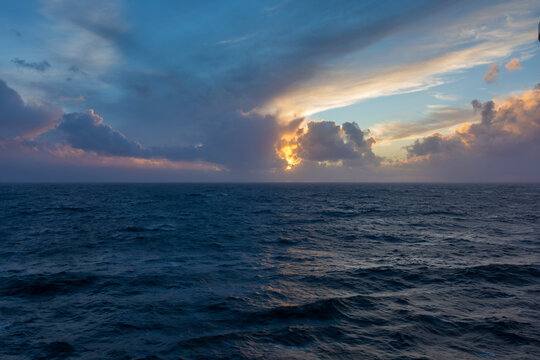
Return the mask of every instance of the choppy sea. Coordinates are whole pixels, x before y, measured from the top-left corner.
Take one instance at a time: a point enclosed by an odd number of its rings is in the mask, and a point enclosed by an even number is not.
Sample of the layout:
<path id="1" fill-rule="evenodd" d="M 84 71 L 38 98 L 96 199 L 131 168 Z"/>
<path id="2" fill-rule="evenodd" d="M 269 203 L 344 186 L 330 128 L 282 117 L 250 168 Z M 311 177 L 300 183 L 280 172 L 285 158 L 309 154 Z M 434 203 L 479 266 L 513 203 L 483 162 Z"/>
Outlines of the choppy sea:
<path id="1" fill-rule="evenodd" d="M 0 359 L 437 359 L 540 359 L 540 185 L 320 184 L 151 184 L 25 185 L 0 185 Z"/>

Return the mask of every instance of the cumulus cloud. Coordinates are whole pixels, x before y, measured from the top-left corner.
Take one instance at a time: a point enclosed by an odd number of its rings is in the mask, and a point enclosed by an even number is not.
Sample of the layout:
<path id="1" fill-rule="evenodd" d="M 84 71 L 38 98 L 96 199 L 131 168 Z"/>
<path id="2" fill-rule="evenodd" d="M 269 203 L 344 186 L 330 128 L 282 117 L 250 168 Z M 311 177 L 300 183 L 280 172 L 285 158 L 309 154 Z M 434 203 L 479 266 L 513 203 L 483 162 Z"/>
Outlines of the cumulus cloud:
<path id="1" fill-rule="evenodd" d="M 436 154 L 446 152 L 453 151 L 460 148 L 463 144 L 459 139 L 452 138 L 448 138 L 438 133 L 433 134 L 428 136 L 421 139 L 422 140 L 417 139 L 413 144 L 406 147 L 408 154 L 406 155 L 410 158 L 414 156 L 423 156 L 432 154 Z"/>
<path id="2" fill-rule="evenodd" d="M 488 67 L 489 69 L 487 73 L 483 76 L 483 80 L 487 83 L 490 84 L 495 83 L 498 81 L 499 69 L 499 65 L 497 64 L 493 64 Z"/>
<path id="3" fill-rule="evenodd" d="M 18 137 L 31 137 L 40 133 L 53 125 L 55 120 L 61 115 L 60 109 L 52 106 L 30 104 L 26 104 L 18 93 L 7 85 L 4 81 L 0 79 L 0 139 L 6 139 Z"/>
<path id="4" fill-rule="evenodd" d="M 518 96 L 510 97 L 499 103 L 492 101 L 482 103 L 477 100 L 473 100 L 472 105 L 475 111 L 481 113 L 481 122 L 463 127 L 450 136 L 443 136 L 439 134 L 434 134 L 415 141 L 414 143 L 406 148 L 409 158 L 420 157 L 429 157 L 433 155 L 450 156 L 461 154 L 465 156 L 495 156 L 512 157 L 519 153 L 532 151 L 540 141 L 540 90 L 536 88 Z"/>
<path id="5" fill-rule="evenodd" d="M 138 143 L 127 139 L 125 136 L 108 125 L 103 123 L 103 119 L 91 110 L 80 113 L 75 113 L 65 114 L 62 118 L 60 123 L 56 129 L 62 133 L 69 144 L 75 148 L 87 151 L 93 151 L 99 154 L 110 155 L 140 157 L 144 152 L 143 147 Z"/>
<path id="6" fill-rule="evenodd" d="M 521 70 L 523 69 L 518 58 L 512 58 L 505 66 L 505 67 L 508 71 Z"/>
<path id="7" fill-rule="evenodd" d="M 357 124 L 353 122 L 349 122 L 339 125 L 332 121 L 310 121 L 305 128 L 298 130 L 297 135 L 292 140 L 284 141 L 281 145 L 281 149 L 290 149 L 290 154 L 287 154 L 291 160 L 288 164 L 295 165 L 303 161 L 314 162 L 329 162 L 331 163 L 342 162 L 348 165 L 357 165 L 367 163 L 378 163 L 379 159 L 374 155 L 371 149 L 376 140 L 369 136 L 369 131 L 362 131 Z"/>
<path id="8" fill-rule="evenodd" d="M 306 132 L 299 136 L 297 141 L 298 145 L 297 154 L 303 159 L 315 161 L 337 161 L 343 159 L 355 158 L 354 144 L 345 142 L 342 134 L 343 130 L 333 122 L 325 121 L 321 122 L 312 122 L 308 123 Z"/>
<path id="9" fill-rule="evenodd" d="M 36 71 L 43 72 L 52 66 L 47 62 L 49 61 L 44 60 L 40 62 L 28 62 L 23 59 L 18 58 L 14 58 L 13 60 L 12 58 L 12 62 L 19 66 L 36 70 Z"/>

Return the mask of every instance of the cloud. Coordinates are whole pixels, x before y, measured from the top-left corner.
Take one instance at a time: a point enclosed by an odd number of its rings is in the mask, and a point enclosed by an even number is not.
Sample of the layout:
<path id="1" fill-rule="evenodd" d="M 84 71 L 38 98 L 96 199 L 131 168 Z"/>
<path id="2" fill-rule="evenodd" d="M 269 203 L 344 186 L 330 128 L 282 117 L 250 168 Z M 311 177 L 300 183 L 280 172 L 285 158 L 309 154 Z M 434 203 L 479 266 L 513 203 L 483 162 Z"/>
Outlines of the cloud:
<path id="1" fill-rule="evenodd" d="M 86 101 L 86 99 L 82 96 L 77 97 L 73 97 L 59 96 L 58 99 L 60 101 L 68 101 L 79 102 Z"/>
<path id="2" fill-rule="evenodd" d="M 540 142 L 540 90 L 535 88 L 518 96 L 510 97 L 498 103 L 491 101 L 481 103 L 477 100 L 473 100 L 472 105 L 475 111 L 481 113 L 481 122 L 464 126 L 453 134 L 445 137 L 439 134 L 434 134 L 417 140 L 411 145 L 406 148 L 409 158 L 422 157 L 428 160 L 434 155 L 441 155 L 436 157 L 437 161 L 449 156 L 471 157 L 496 156 L 504 158 L 515 157 L 525 152 L 534 152 Z"/>
<path id="3" fill-rule="evenodd" d="M 18 58 L 14 58 L 13 60 L 12 58 L 12 62 L 19 66 L 36 70 L 37 71 L 43 72 L 52 66 L 45 60 L 40 62 L 28 62 L 23 59 Z"/>
<path id="4" fill-rule="evenodd" d="M 357 124 L 353 122 L 349 122 L 339 125 L 332 121 L 311 121 L 307 123 L 306 127 L 298 130 L 296 136 L 288 140 L 283 140 L 278 149 L 287 160 L 290 168 L 302 162 L 326 162 L 333 163 L 340 162 L 350 166 L 364 164 L 376 164 L 380 160 L 373 153 L 371 149 L 375 141 L 372 137 L 366 138 L 370 135 L 368 131 L 362 131 Z"/>
<path id="5" fill-rule="evenodd" d="M 137 6 L 125 13 L 119 1 L 96 1 L 92 5 L 56 0 L 43 3 L 51 30 L 49 43 L 37 51 L 55 53 L 54 63 L 39 91 L 58 101 L 60 93 L 68 102 L 83 95 L 89 105 L 106 120 L 85 123 L 81 110 L 88 108 L 83 103 L 63 103 L 69 111 L 78 111 L 77 119 L 62 118 L 64 125 L 55 132 L 59 141 L 79 150 L 109 156 L 213 162 L 230 169 L 266 170 L 284 167 L 284 158 L 276 148 L 297 124 L 290 121 L 321 110 L 343 106 L 364 99 L 426 89 L 453 79 L 446 74 L 455 74 L 475 66 L 499 62 L 517 50 L 527 50 L 531 32 L 519 11 L 526 13 L 527 3 L 518 11 L 508 4 L 481 6 L 449 1 L 436 2 L 420 1 L 401 7 L 372 2 L 313 3 L 309 1 L 290 2 L 272 13 L 261 11 L 261 5 L 249 2 L 234 6 L 218 5 L 212 14 L 196 2 L 172 2 L 155 7 Z M 296 135 L 302 138 L 299 143 L 293 142 L 288 153 L 306 158 L 302 162 L 350 162 L 371 157 L 371 146 L 361 145 L 360 133 L 365 142 L 372 136 L 347 125 L 327 125 Z M 394 139 L 423 135 L 460 122 L 470 111 L 454 113 L 440 111 L 413 125 L 398 124 L 385 128 L 384 135 Z M 243 34 L 257 34 L 257 41 L 236 41 L 233 46 L 212 46 L 223 39 L 241 40 Z M 75 131 L 86 126 L 89 135 L 113 141 L 102 147 Z M 328 143 L 324 148 L 317 148 L 310 138 L 318 135 Z M 462 37 L 461 30 L 472 31 L 474 36 Z M 51 79 L 59 73 L 63 81 L 57 84 Z M 64 82 L 65 76 L 73 76 L 73 83 Z"/>
<path id="6" fill-rule="evenodd" d="M 508 71 L 522 70 L 523 69 L 518 58 L 514 58 L 510 60 L 505 66 Z"/>
<path id="7" fill-rule="evenodd" d="M 495 83 L 498 81 L 499 69 L 499 65 L 497 64 L 493 64 L 488 67 L 489 69 L 487 73 L 483 76 L 483 80 L 487 83 L 490 84 Z"/>
<path id="8" fill-rule="evenodd" d="M 346 106 L 365 99 L 421 91 L 446 83 L 448 79 L 447 75 L 458 73 L 477 66 L 488 64 L 509 56 L 518 49 L 523 49 L 531 44 L 529 27 L 530 19 L 524 19 L 519 23 L 513 22 L 501 17 L 501 13 L 523 18 L 523 8 L 513 8 L 504 4 L 497 4 L 493 6 L 473 9 L 461 18 L 459 23 L 453 22 L 449 24 L 450 18 L 440 18 L 433 7 L 428 14 L 406 14 L 414 19 L 414 25 L 407 22 L 403 24 L 403 32 L 393 28 L 392 38 L 397 41 L 387 43 L 388 47 L 381 51 L 389 56 L 380 55 L 372 58 L 369 51 L 360 46 L 355 49 L 352 43 L 348 53 L 334 56 L 334 62 L 325 67 L 324 58 L 313 60 L 320 66 L 308 67 L 314 71 L 300 81 L 291 81 L 289 86 L 273 97 L 268 99 L 260 109 L 266 113 L 292 114 L 296 116 L 306 116 L 334 108 Z M 436 18 L 441 23 L 435 28 L 424 20 Z M 409 32 L 415 33 L 416 37 L 413 45 L 405 38 Z M 463 28 L 473 30 L 474 36 L 463 36 Z M 385 35 L 373 41 L 381 46 L 385 43 Z M 441 9 L 450 4 L 439 3 Z M 421 34 L 420 30 L 427 30 L 429 25 L 429 31 Z M 337 44 L 346 45 L 339 40 L 335 40 Z M 339 60 L 339 55 L 345 58 L 344 62 Z M 459 2 L 451 5 L 460 8 Z M 370 71 L 358 71 L 359 67 Z M 291 74 L 290 79 L 299 79 Z M 415 47 L 423 50 L 414 52 Z"/>
<path id="9" fill-rule="evenodd" d="M 241 37 L 230 39 L 220 41 L 216 42 L 216 44 L 221 45 L 233 44 L 241 42 L 249 39 L 255 36 L 257 34 L 255 33 L 253 34 L 248 34 Z"/>
<path id="10" fill-rule="evenodd" d="M 456 101 L 458 98 L 456 96 L 444 94 L 437 93 L 433 93 L 433 95 L 436 99 L 446 101 Z"/>
<path id="11" fill-rule="evenodd" d="M 181 161 L 201 161 L 214 164 L 221 164 L 228 168 L 239 169 L 277 168 L 282 167 L 283 161 L 278 158 L 274 150 L 275 143 L 279 137 L 281 132 L 286 131 L 286 127 L 280 125 L 272 118 L 255 117 L 245 118 L 243 122 L 235 118 L 229 121 L 225 120 L 211 136 L 206 138 L 206 143 L 180 146 L 144 146 L 138 142 L 131 140 L 123 134 L 103 122 L 103 118 L 90 109 L 86 111 L 64 114 L 60 120 L 56 128 L 41 135 L 33 145 L 39 145 L 47 151 L 52 151 L 58 147 L 66 145 L 71 148 L 94 153 L 99 155 L 143 159 L 163 159 L 176 162 Z"/>
<path id="12" fill-rule="evenodd" d="M 451 138 L 447 138 L 442 135 L 438 133 L 436 133 L 423 138 L 421 140 L 417 139 L 413 144 L 406 147 L 408 153 L 408 157 L 421 156 L 436 154 L 444 152 L 454 151 L 463 145 L 459 139 Z"/>
<path id="13" fill-rule="evenodd" d="M 68 69 L 71 73 L 84 75 L 85 76 L 89 75 L 78 66 L 76 65 L 71 65 Z"/>
<path id="14" fill-rule="evenodd" d="M 307 124 L 307 131 L 298 137 L 297 141 L 298 147 L 297 152 L 298 156 L 302 159 L 314 161 L 336 161 L 344 159 L 351 159 L 357 157 L 354 147 L 354 143 L 350 142 L 345 142 L 344 136 L 344 130 L 333 122 L 327 121 L 316 122 L 312 121 Z"/>
<path id="15" fill-rule="evenodd" d="M 9 87 L 4 81 L 0 79 L 0 139 L 6 139 L 18 137 L 31 137 L 40 133 L 53 126 L 54 122 L 61 114 L 61 110 L 53 106 L 30 104 L 25 104 L 20 95 L 13 89 Z"/>
<path id="16" fill-rule="evenodd" d="M 106 155 L 125 156 L 140 157 L 145 154 L 143 148 L 139 143 L 129 140 L 122 134 L 103 123 L 103 119 L 91 110 L 80 113 L 75 113 L 65 114 L 62 118 L 56 130 L 63 134 L 66 140 L 72 147 L 86 151 L 93 151 L 99 154 Z"/>
<path id="17" fill-rule="evenodd" d="M 458 108 L 444 109 L 430 111 L 428 116 L 424 119 L 419 121 L 402 123 L 380 124 L 371 127 L 372 132 L 377 139 L 392 140 L 397 140 L 407 138 L 424 134 L 428 132 L 443 129 L 474 120 L 474 111 L 469 109 L 460 109 Z"/>

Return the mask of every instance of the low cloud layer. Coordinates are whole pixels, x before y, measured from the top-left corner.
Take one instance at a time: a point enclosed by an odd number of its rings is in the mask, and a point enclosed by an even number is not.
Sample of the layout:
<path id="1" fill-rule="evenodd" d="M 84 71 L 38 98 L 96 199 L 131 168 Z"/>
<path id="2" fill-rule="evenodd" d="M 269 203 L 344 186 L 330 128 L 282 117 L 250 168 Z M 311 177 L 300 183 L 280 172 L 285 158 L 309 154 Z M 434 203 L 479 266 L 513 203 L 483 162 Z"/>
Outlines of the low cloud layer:
<path id="1" fill-rule="evenodd" d="M 482 103 L 476 100 L 472 102 L 473 109 L 481 114 L 481 122 L 463 127 L 450 136 L 443 136 L 439 134 L 434 134 L 417 140 L 411 145 L 406 148 L 409 159 L 417 157 L 427 157 L 436 156 L 440 160 L 445 157 L 458 155 L 463 156 L 497 156 L 505 158 L 515 157 L 525 152 L 534 152 L 540 142 L 540 90 L 536 88 L 518 96 L 510 97 L 499 103 L 489 101 Z"/>
<path id="2" fill-rule="evenodd" d="M 279 125 L 275 118 L 258 116 L 246 117 L 243 122 L 235 118 L 230 121 L 225 120 L 219 130 L 211 137 L 206 137 L 204 143 L 180 146 L 145 146 L 130 139 L 104 122 L 102 117 L 97 114 L 92 110 L 65 114 L 60 119 L 55 128 L 42 134 L 34 144 L 41 144 L 46 149 L 53 149 L 60 145 L 105 156 L 125 157 L 143 159 L 163 159 L 171 161 L 199 161 L 219 164 L 226 168 L 237 169 L 258 169 L 279 168 L 283 167 L 284 160 L 278 158 L 274 151 L 276 142 L 282 132 L 287 130 L 287 127 Z"/>

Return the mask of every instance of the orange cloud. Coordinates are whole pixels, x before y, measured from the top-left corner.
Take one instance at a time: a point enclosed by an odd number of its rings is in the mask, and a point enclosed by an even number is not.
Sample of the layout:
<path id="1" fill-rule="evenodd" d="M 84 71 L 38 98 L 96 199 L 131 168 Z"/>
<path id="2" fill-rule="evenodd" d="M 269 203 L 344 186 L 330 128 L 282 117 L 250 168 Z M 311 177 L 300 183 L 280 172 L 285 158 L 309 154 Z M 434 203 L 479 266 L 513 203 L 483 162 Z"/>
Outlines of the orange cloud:
<path id="1" fill-rule="evenodd" d="M 339 125 L 332 121 L 311 121 L 306 124 L 306 127 L 298 129 L 295 135 L 291 135 L 287 137 L 283 137 L 276 147 L 276 154 L 287 163 L 286 168 L 288 171 L 303 162 L 309 162 L 319 164 L 337 164 L 349 166 L 354 166 L 370 164 L 378 164 L 381 159 L 374 155 L 372 151 L 372 147 L 375 141 L 370 135 L 369 130 L 361 130 L 357 124 L 353 122 L 347 122 Z"/>
<path id="2" fill-rule="evenodd" d="M 489 101 L 482 104 L 476 100 L 472 102 L 474 110 L 481 113 L 482 118 L 481 122 L 463 126 L 450 136 L 444 136 L 436 133 L 418 140 L 406 148 L 409 158 L 420 157 L 429 157 L 436 154 L 445 155 L 462 153 L 466 156 L 477 155 L 503 154 L 507 156 L 523 151 L 527 152 L 530 147 L 540 142 L 540 88 L 536 88 L 518 96 L 510 97 L 501 101 Z"/>
<path id="3" fill-rule="evenodd" d="M 520 63 L 518 58 L 513 58 L 515 59 L 510 60 L 505 66 L 508 71 L 521 70 L 523 69 Z"/>

